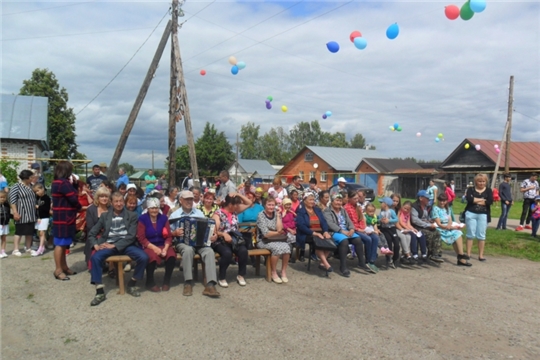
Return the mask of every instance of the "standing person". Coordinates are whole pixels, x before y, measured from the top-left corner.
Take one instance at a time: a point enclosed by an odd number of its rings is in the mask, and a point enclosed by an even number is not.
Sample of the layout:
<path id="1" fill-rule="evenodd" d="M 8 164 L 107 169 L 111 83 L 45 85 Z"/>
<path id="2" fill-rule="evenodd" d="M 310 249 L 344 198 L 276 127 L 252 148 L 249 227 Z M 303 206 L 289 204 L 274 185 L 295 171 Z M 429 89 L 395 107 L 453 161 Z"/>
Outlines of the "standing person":
<path id="1" fill-rule="evenodd" d="M 38 183 L 33 186 L 33 189 L 36 194 L 36 201 L 37 219 L 36 223 L 35 228 L 38 232 L 40 244 L 37 250 L 31 250 L 31 256 L 39 256 L 43 254 L 45 250 L 46 233 L 48 229 L 50 216 L 51 205 L 51 201 L 50 197 L 46 194 L 45 189 L 41 184 Z"/>
<path id="2" fill-rule="evenodd" d="M 255 186 L 253 186 L 250 179 L 246 179 L 245 182 L 238 187 L 238 193 L 240 193 L 242 195 L 246 196 L 248 192 L 255 193 L 256 189 Z"/>
<path id="3" fill-rule="evenodd" d="M 102 182 L 107 180 L 107 177 L 101 173 L 101 170 L 99 165 L 98 164 L 94 164 L 92 168 L 92 175 L 90 175 L 86 180 L 86 182 L 94 195 L 96 191 L 97 191 L 100 186 Z"/>
<path id="4" fill-rule="evenodd" d="M 532 222 L 532 235 L 535 239 L 537 237 L 537 233 L 540 225 L 540 196 L 538 196 L 533 200 L 535 201 L 531 206 L 532 216 L 531 214 Z"/>
<path id="5" fill-rule="evenodd" d="M 230 175 L 228 171 L 224 170 L 220 172 L 219 179 L 220 181 L 219 190 L 217 193 L 217 197 L 218 203 L 224 201 L 227 195 L 236 194 L 236 187 L 232 181 L 230 179 Z"/>
<path id="6" fill-rule="evenodd" d="M 292 180 L 292 182 L 289 186 L 288 185 L 287 192 L 291 197 L 291 192 L 296 189 L 298 196 L 299 199 L 303 199 L 304 191 L 304 189 L 301 183 L 302 178 L 299 176 L 294 176 Z"/>
<path id="7" fill-rule="evenodd" d="M 205 178 L 203 175 L 201 184 L 201 188 L 204 194 L 209 187 L 209 184 L 206 177 Z"/>
<path id="8" fill-rule="evenodd" d="M 160 190 L 165 194 L 167 191 L 169 186 L 168 181 L 165 174 L 162 174 L 157 181 L 157 184 L 156 189 Z M 158 188 L 159 186 L 159 189 Z"/>
<path id="9" fill-rule="evenodd" d="M 520 190 L 523 194 L 524 199 L 522 208 L 522 212 L 520 220 L 520 225 L 516 229 L 516 231 L 521 231 L 525 229 L 531 229 L 533 228 L 529 225 L 531 221 L 531 206 L 534 202 L 535 196 L 539 195 L 539 191 L 540 187 L 538 181 L 538 173 L 532 173 L 529 179 L 524 180 L 521 185 Z"/>
<path id="10" fill-rule="evenodd" d="M 429 207 L 433 206 L 434 202 L 438 195 L 438 188 L 435 184 L 434 179 L 430 180 L 428 189 L 427 190 L 429 202 Z"/>
<path id="11" fill-rule="evenodd" d="M 147 194 L 154 190 L 157 183 L 157 180 L 154 174 L 152 169 L 149 169 L 144 179 L 145 179 L 146 188 L 145 189 L 145 194 Z"/>
<path id="12" fill-rule="evenodd" d="M 500 183 L 499 188 L 499 192 L 501 204 L 501 215 L 497 225 L 496 230 L 506 230 L 507 220 L 510 209 L 513 204 L 513 198 L 510 186 L 511 176 L 510 174 L 504 174 L 504 181 Z"/>
<path id="13" fill-rule="evenodd" d="M 36 196 L 30 185 L 33 174 L 32 170 L 22 170 L 19 175 L 20 181 L 11 188 L 9 192 L 9 202 L 11 206 L 11 211 L 15 224 L 14 249 L 11 255 L 20 256 L 22 255 L 19 249 L 19 244 L 21 237 L 25 237 L 26 252 L 30 253 L 31 249 L 32 241 L 36 219 L 36 213 L 35 208 Z"/>
<path id="14" fill-rule="evenodd" d="M 8 256 L 5 251 L 7 240 L 7 235 L 9 235 L 9 224 L 11 216 L 9 202 L 8 204 L 7 198 L 8 198 L 7 194 L 4 190 L 0 190 L 0 233 L 1 243 L 0 258 L 4 258 Z"/>
<path id="15" fill-rule="evenodd" d="M 129 180 L 128 176 L 125 171 L 126 170 L 122 167 L 121 166 L 118 170 L 119 176 L 116 183 L 116 188 L 119 188 L 120 184 L 124 183 L 127 186 L 129 184 Z M 115 190 L 110 188 L 111 192 Z"/>
<path id="16" fill-rule="evenodd" d="M 332 187 L 330 191 L 330 195 L 332 196 L 343 192 L 347 192 L 347 190 L 346 186 L 347 182 L 345 178 L 343 177 L 339 177 L 337 180 L 337 185 L 339 186 Z"/>
<path id="17" fill-rule="evenodd" d="M 74 186 L 68 179 L 72 178 L 73 165 L 67 161 L 61 161 L 55 166 L 54 173 L 54 178 L 51 191 L 52 195 L 53 211 L 53 226 L 54 256 L 56 267 L 54 274 L 55 278 L 62 281 L 69 280 L 68 275 L 73 275 L 76 273 L 68 268 L 66 260 L 66 251 L 72 243 L 76 232 L 76 221 L 77 213 L 81 208 L 78 198 L 77 192 Z"/>
<path id="18" fill-rule="evenodd" d="M 454 191 L 451 186 L 449 182 L 444 182 L 444 193 L 447 197 L 447 205 L 451 215 L 452 219 L 452 221 L 454 221 L 453 204 L 453 202 L 456 196 Z"/>
<path id="19" fill-rule="evenodd" d="M 451 180 L 450 182 L 450 186 L 453 192 L 455 193 L 455 184 L 454 180 Z"/>
<path id="20" fill-rule="evenodd" d="M 485 261 L 484 251 L 486 236 L 486 232 L 488 224 L 491 220 L 490 207 L 493 202 L 493 197 L 491 189 L 487 187 L 488 176 L 484 174 L 477 174 L 474 179 L 474 187 L 468 188 L 466 193 L 467 205 L 465 215 L 467 230 L 467 260 L 470 259 L 473 242 L 474 238 L 478 239 L 479 261 Z"/>
<path id="21" fill-rule="evenodd" d="M 46 191 L 46 189 L 45 180 L 43 175 L 41 172 L 41 165 L 38 163 L 34 163 L 31 165 L 31 169 L 35 172 L 34 174 L 36 177 L 37 181 L 36 183 L 42 184 Z"/>
<path id="22" fill-rule="evenodd" d="M 287 190 L 282 186 L 282 182 L 280 177 L 276 176 L 273 180 L 273 186 L 268 189 L 268 194 L 276 199 L 280 199 L 282 202 L 288 195 Z"/>
<path id="23" fill-rule="evenodd" d="M 0 191 L 3 191 L 7 192 L 8 190 L 8 183 L 6 178 L 2 175 L 2 174 L 0 170 Z"/>
<path id="24" fill-rule="evenodd" d="M 182 190 L 188 190 L 192 185 L 193 187 L 192 172 L 189 172 L 187 176 L 183 179 L 181 186 Z"/>

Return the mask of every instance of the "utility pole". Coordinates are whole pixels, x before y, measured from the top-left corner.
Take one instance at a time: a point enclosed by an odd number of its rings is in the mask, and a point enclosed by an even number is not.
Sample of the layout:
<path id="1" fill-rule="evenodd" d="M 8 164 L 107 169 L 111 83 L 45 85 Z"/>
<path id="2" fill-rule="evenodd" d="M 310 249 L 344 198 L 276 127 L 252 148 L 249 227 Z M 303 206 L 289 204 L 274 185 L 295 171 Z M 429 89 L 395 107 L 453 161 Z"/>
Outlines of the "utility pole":
<path id="1" fill-rule="evenodd" d="M 121 157 L 129 135 L 133 127 L 154 75 L 166 45 L 171 29 L 171 21 L 169 21 L 165 29 L 159 44 L 147 73 L 134 104 L 118 143 L 114 154 L 109 165 L 107 173 L 107 178 L 112 179 L 116 177 L 118 164 Z"/>
<path id="2" fill-rule="evenodd" d="M 177 87 L 177 76 L 178 72 L 173 43 L 174 36 L 177 36 L 178 24 L 178 0 L 173 0 L 171 10 L 172 17 L 171 42 L 171 52 L 170 75 L 170 98 L 168 140 L 168 158 L 169 188 L 175 185 L 176 181 L 176 124 L 181 118 L 181 111 L 178 97 L 179 91 Z"/>
<path id="3" fill-rule="evenodd" d="M 235 181 L 236 185 L 239 185 L 237 174 L 238 174 L 238 168 L 239 162 L 238 164 L 239 154 L 239 135 L 237 132 L 236 141 L 236 155 L 235 172 Z"/>
<path id="4" fill-rule="evenodd" d="M 508 127 L 506 138 L 505 159 L 505 173 L 509 173 L 510 153 L 511 135 L 512 125 L 513 103 L 513 94 L 514 80 L 514 76 L 510 76 L 509 94 L 507 119 Z"/>

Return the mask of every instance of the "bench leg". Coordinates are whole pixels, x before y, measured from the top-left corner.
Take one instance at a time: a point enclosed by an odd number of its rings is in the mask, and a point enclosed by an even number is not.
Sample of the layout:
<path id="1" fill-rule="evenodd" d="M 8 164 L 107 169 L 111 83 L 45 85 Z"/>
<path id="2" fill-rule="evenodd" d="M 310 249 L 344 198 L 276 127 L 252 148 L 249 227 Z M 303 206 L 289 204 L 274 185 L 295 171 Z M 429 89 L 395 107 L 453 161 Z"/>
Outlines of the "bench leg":
<path id="1" fill-rule="evenodd" d="M 117 269 L 117 279 L 119 287 L 118 295 L 124 295 L 125 293 L 125 287 L 124 274 L 124 270 L 123 263 L 122 262 L 118 262 L 116 263 Z"/>
<path id="2" fill-rule="evenodd" d="M 193 277 L 194 281 L 198 281 L 198 260 L 194 258 L 193 261 Z"/>
<path id="3" fill-rule="evenodd" d="M 255 258 L 255 268 L 256 276 L 260 276 L 260 269 L 261 261 L 261 257 L 260 255 L 256 255 Z"/>
<path id="4" fill-rule="evenodd" d="M 205 286 L 207 285 L 207 281 L 205 269 L 205 265 L 204 262 L 201 261 L 201 265 L 203 278 L 203 285 Z"/>
<path id="5" fill-rule="evenodd" d="M 272 282 L 272 277 L 271 264 L 270 266 L 271 261 L 270 259 L 271 255 L 269 255 L 268 257 L 267 255 L 266 268 L 266 281 L 271 282 Z"/>

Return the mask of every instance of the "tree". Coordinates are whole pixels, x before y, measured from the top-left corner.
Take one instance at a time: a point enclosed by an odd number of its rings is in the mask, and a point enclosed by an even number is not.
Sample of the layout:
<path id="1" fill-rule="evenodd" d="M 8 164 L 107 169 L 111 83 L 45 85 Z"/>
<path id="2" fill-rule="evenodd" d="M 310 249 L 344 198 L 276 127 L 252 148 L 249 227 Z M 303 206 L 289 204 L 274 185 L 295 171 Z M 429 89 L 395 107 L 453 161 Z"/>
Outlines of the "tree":
<path id="1" fill-rule="evenodd" d="M 124 168 L 126 174 L 129 176 L 133 175 L 135 173 L 135 169 L 134 166 L 128 163 L 123 163 L 118 165 L 118 168 Z"/>
<path id="2" fill-rule="evenodd" d="M 20 90 L 19 95 L 25 95 L 42 96 L 48 98 L 48 122 L 49 144 L 50 149 L 54 152 L 54 158 L 62 159 L 77 158 L 85 154 L 78 154 L 77 147 L 75 129 L 75 115 L 72 108 L 67 107 L 67 103 L 69 99 L 68 94 L 65 88 L 60 88 L 59 84 L 54 73 L 46 69 L 38 69 L 34 70 L 30 79 L 23 81 L 23 86 Z"/>
<path id="3" fill-rule="evenodd" d="M 294 156 L 300 150 L 305 146 L 316 146 L 320 145 L 323 137 L 323 133 L 320 126 L 319 122 L 317 120 L 310 122 L 302 122 L 298 123 L 294 126 L 290 132 L 290 139 L 289 148 L 291 156 Z"/>
<path id="4" fill-rule="evenodd" d="M 17 169 L 19 165 L 19 162 L 10 160 L 1 159 L 0 162 L 0 172 L 6 179 L 10 187 L 17 183 L 18 181 L 18 176 Z"/>
<path id="5" fill-rule="evenodd" d="M 239 154 L 242 159 L 258 159 L 260 158 L 259 135 L 260 125 L 255 126 L 255 124 L 249 121 L 246 125 L 242 125 L 240 133 L 241 144 L 239 147 Z"/>
<path id="6" fill-rule="evenodd" d="M 352 148 L 363 149 L 366 145 L 366 141 L 362 134 L 358 133 L 351 138 L 350 143 L 350 147 Z"/>
<path id="7" fill-rule="evenodd" d="M 334 133 L 335 134 L 325 132 L 323 135 L 319 145 L 321 146 L 334 147 L 343 148 L 347 148 L 349 147 L 349 143 L 347 142 L 345 133 L 338 132 Z"/>
<path id="8" fill-rule="evenodd" d="M 288 135 L 281 126 L 277 128 L 271 128 L 270 131 L 259 138 L 259 146 L 261 158 L 267 160 L 269 163 L 277 165 L 284 165 L 289 161 L 291 156 L 288 151 L 289 143 L 289 139 Z"/>

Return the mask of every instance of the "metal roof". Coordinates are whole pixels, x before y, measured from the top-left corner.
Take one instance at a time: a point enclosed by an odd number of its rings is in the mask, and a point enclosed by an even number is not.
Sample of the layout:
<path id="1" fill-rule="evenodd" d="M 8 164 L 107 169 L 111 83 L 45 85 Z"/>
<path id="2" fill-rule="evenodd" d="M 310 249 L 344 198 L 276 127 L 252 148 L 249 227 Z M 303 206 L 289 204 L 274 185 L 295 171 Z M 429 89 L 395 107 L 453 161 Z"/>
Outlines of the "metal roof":
<path id="1" fill-rule="evenodd" d="M 363 158 L 375 158 L 386 159 L 386 157 L 380 156 L 376 150 L 370 150 L 350 148 L 320 147 L 322 146 L 305 146 L 311 151 L 327 163 L 331 167 L 337 171 L 355 172 Z"/>
<path id="2" fill-rule="evenodd" d="M 238 160 L 239 165 L 246 173 L 251 174 L 256 173 L 263 176 L 274 176 L 277 172 L 267 160 L 258 160 L 242 159 Z"/>
<path id="3" fill-rule="evenodd" d="M 379 173 L 389 173 L 394 172 L 398 169 L 403 170 L 408 169 L 415 170 L 422 169 L 422 167 L 413 161 L 406 159 L 387 159 L 369 158 L 365 158 L 361 161 L 363 161 L 369 165 Z"/>
<path id="4" fill-rule="evenodd" d="M 1 94 L 1 110 L 0 137 L 6 139 L 44 141 L 48 141 L 48 126 L 47 122 L 48 114 L 48 97 L 13 95 Z"/>
<path id="5" fill-rule="evenodd" d="M 540 169 L 540 142 L 516 142 L 512 141 L 510 147 L 510 160 L 509 169 Z M 496 150 L 495 145 L 500 146 L 501 142 L 502 141 L 466 138 L 444 161 L 441 165 L 441 168 L 459 167 L 461 164 L 445 165 L 462 151 L 475 151 L 475 146 L 480 144 L 480 148 L 479 152 L 493 162 L 493 166 L 496 165 L 499 154 Z M 501 159 L 499 167 L 504 169 L 505 165 L 505 158 L 504 153 L 505 149 L 505 145 L 500 148 L 501 154 Z M 467 150 L 463 147 L 468 143 L 471 147 Z M 474 164 L 462 164 L 463 166 L 469 165 L 469 167 Z"/>

